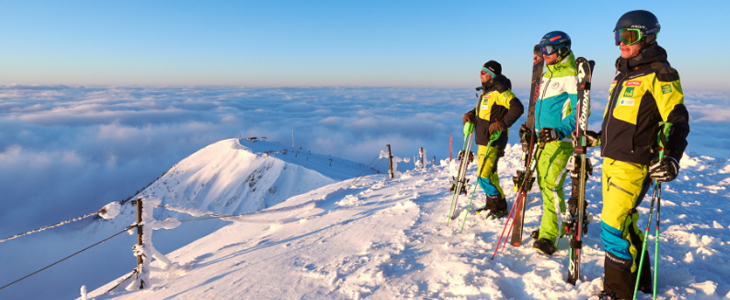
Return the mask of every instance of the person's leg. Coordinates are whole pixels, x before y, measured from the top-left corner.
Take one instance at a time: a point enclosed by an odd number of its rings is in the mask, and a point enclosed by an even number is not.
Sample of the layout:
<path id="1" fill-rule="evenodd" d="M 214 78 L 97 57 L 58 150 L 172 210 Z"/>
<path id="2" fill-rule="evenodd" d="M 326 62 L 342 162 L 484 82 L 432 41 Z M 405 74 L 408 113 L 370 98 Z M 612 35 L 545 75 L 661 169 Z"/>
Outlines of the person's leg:
<path id="1" fill-rule="evenodd" d="M 639 214 L 636 208 L 641 202 L 651 182 L 648 176 L 647 166 L 613 160 L 605 157 L 603 165 L 603 205 L 601 217 L 601 239 L 604 244 L 605 256 L 604 268 L 605 272 L 604 292 L 620 298 L 633 298 L 633 294 L 641 252 L 646 250 L 642 249 L 643 233 L 637 226 Z M 651 275 L 648 255 L 645 255 L 640 281 L 640 289 L 646 293 L 651 293 Z"/>

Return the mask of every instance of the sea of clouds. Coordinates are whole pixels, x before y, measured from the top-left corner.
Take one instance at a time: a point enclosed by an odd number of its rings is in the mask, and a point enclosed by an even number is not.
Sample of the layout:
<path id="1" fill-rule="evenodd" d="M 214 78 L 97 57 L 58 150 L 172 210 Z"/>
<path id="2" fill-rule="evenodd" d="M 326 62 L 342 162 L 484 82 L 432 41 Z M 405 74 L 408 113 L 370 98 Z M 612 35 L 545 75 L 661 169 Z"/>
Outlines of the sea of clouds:
<path id="1" fill-rule="evenodd" d="M 292 143 L 292 129 L 296 146 L 322 154 L 326 154 L 368 164 L 389 143 L 397 156 L 416 156 L 419 147 L 427 148 L 430 158 L 444 159 L 449 156 L 449 135 L 453 136 L 455 154 L 463 143 L 461 115 L 476 105 L 475 89 L 415 88 L 258 88 L 228 87 L 86 87 L 13 85 L 0 88 L 0 187 L 4 206 L 0 211 L 0 237 L 92 212 L 111 201 L 126 199 L 155 179 L 177 162 L 207 145 L 226 138 L 257 136 L 287 144 Z M 730 122 L 729 93 L 686 92 L 686 104 L 690 112 L 692 129 L 688 151 L 715 157 L 730 157 Z M 599 129 L 607 92 L 598 89 L 593 94 L 591 129 Z M 516 89 L 516 95 L 526 103 L 527 91 Z M 516 142 L 516 135 L 512 134 L 510 142 Z"/>
<path id="2" fill-rule="evenodd" d="M 348 88 L 342 87 L 308 88 L 182 87 L 88 87 L 11 85 L 0 87 L 0 131 L 0 239 L 96 211 L 109 202 L 126 199 L 158 177 L 176 163 L 198 150 L 220 140 L 237 137 L 263 137 L 285 144 L 292 144 L 292 129 L 295 133 L 294 144 L 302 149 L 368 164 L 389 144 L 397 157 L 415 157 L 420 146 L 426 149 L 430 160 L 449 158 L 449 135 L 453 137 L 454 156 L 463 144 L 462 115 L 476 105 L 475 89 L 419 88 Z M 730 93 L 685 91 L 686 103 L 692 119 L 688 150 L 692 156 L 703 155 L 724 159 L 730 158 Z M 89 239 L 82 244 L 64 242 L 74 229 L 88 223 L 77 222 L 0 244 L 0 256 L 7 257 L 3 285 L 98 241 Z M 113 278 L 132 269 L 134 259 L 127 248 L 135 241 L 129 236 L 93 249 L 93 253 L 64 263 L 76 265 L 57 269 L 98 273 L 88 256 L 129 255 L 128 269 L 105 270 L 104 277 Z M 39 282 L 45 282 L 41 299 L 53 299 L 54 292 L 67 287 L 67 283 L 49 279 L 63 277 L 51 270 L 23 282 L 4 292 L 24 293 L 38 287 Z M 589 129 L 600 130 L 607 95 L 607 89 L 596 89 L 593 93 Z M 527 89 L 516 89 L 515 94 L 526 103 Z M 397 167 L 402 171 L 414 167 L 413 163 L 402 163 Z M 509 143 L 519 142 L 514 126 Z M 379 169 L 384 170 L 387 164 L 380 164 Z"/>

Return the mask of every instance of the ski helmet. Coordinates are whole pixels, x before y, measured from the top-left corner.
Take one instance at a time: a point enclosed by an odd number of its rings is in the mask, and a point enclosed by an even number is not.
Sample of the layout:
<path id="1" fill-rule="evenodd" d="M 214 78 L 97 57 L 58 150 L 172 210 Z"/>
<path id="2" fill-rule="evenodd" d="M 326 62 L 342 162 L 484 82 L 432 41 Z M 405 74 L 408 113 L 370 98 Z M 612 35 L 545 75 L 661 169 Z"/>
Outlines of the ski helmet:
<path id="1" fill-rule="evenodd" d="M 564 32 L 560 31 L 552 31 L 543 36 L 539 44 L 541 50 L 544 55 L 551 55 L 557 51 L 560 58 L 566 57 L 569 54 L 571 45 L 571 40 L 569 36 Z"/>
<path id="2" fill-rule="evenodd" d="M 660 30 L 661 27 L 655 15 L 649 11 L 641 10 L 637 10 L 628 12 L 621 16 L 616 25 L 614 30 L 615 36 L 615 42 L 618 47 L 622 41 L 626 45 L 630 45 L 640 41 L 643 41 L 645 47 L 656 40 L 656 35 Z"/>

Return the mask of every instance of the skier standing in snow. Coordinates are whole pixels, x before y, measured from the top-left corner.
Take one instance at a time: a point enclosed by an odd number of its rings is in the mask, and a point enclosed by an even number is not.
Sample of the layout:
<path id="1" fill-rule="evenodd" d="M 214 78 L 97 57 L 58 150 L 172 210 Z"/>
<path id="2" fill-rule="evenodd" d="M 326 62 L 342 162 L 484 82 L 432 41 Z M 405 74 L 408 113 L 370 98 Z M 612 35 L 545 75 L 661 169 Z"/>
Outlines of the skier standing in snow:
<path id="1" fill-rule="evenodd" d="M 653 180 L 667 182 L 676 178 L 679 170 L 679 163 L 687 144 L 686 138 L 689 132 L 688 113 L 683 103 L 684 99 L 678 72 L 669 65 L 666 51 L 656 43 L 660 27 L 658 20 L 650 11 L 636 10 L 624 14 L 618 21 L 614 30 L 616 46 L 620 46 L 620 57 L 616 60 L 617 75 L 611 86 L 601 133 L 587 132 L 587 138 L 591 146 L 600 145 L 603 158 L 603 205 L 601 219 L 601 239 L 605 248 L 604 270 L 605 274 L 603 299 L 632 299 L 636 284 L 638 267 L 642 251 L 643 234 L 637 226 L 639 215 L 637 208 Z M 657 135 L 665 121 L 672 124 L 663 158 L 658 160 Z M 647 254 L 639 278 L 639 290 L 651 294 L 651 276 L 648 255 Z"/>
<path id="2" fill-rule="evenodd" d="M 541 80 L 539 96 L 534 108 L 533 120 L 523 123 L 520 129 L 520 134 L 523 144 L 529 143 L 531 134 L 537 134 L 538 142 L 545 145 L 537 163 L 537 181 L 543 197 L 543 214 L 539 230 L 532 234 L 538 238 L 533 245 L 534 249 L 547 255 L 552 255 L 555 251 L 555 243 L 561 232 L 561 213 L 565 213 L 565 205 L 563 185 L 567 174 L 565 167 L 574 150 L 571 141 L 571 134 L 576 127 L 577 87 L 577 71 L 574 54 L 571 50 L 571 38 L 563 31 L 552 31 L 543 36 L 539 44 L 544 58 L 547 69 Z M 534 124 L 535 131 L 531 132 L 526 123 Z"/>
<path id="3" fill-rule="evenodd" d="M 508 214 L 508 206 L 505 200 L 503 191 L 500 186 L 497 171 L 498 158 L 503 156 L 508 139 L 508 129 L 524 113 L 524 108 L 521 102 L 511 91 L 511 81 L 501 73 L 502 69 L 498 62 L 491 60 L 484 64 L 480 74 L 482 85 L 482 92 L 479 98 L 479 102 L 474 109 L 464 114 L 462 123 L 475 122 L 475 140 L 478 147 L 478 170 L 482 170 L 478 177 L 478 182 L 486 195 L 486 204 L 484 208 L 478 211 L 490 210 L 486 217 L 500 218 Z M 497 131 L 503 131 L 499 138 L 488 150 L 486 146 L 489 142 L 491 134 Z"/>

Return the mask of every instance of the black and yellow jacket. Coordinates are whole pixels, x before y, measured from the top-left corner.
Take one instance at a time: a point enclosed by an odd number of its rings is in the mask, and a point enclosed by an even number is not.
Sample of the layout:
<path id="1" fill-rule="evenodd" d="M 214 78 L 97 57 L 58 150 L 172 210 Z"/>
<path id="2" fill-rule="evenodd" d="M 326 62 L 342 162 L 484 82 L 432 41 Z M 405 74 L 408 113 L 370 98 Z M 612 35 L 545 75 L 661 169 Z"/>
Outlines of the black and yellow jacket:
<path id="1" fill-rule="evenodd" d="M 475 139 L 477 145 L 487 145 L 489 142 L 489 124 L 499 121 L 504 129 L 499 139 L 495 143 L 497 147 L 504 149 L 508 140 L 508 128 L 511 127 L 524 112 L 524 107 L 517 97 L 511 92 L 511 81 L 503 75 L 500 74 L 495 77 L 483 85 L 483 90 L 478 103 L 475 109 L 471 110 L 468 114 L 475 116 L 473 119 L 475 123 Z"/>
<path id="2" fill-rule="evenodd" d="M 618 73 L 609 90 L 609 99 L 604 115 L 604 121 L 602 125 L 601 146 L 602 155 L 616 160 L 648 165 L 656 154 L 658 128 L 660 121 L 673 123 L 666 154 L 680 160 L 687 145 L 686 138 L 690 130 L 688 122 L 689 118 L 688 112 L 684 104 L 684 98 L 678 72 L 668 64 L 666 51 L 655 43 L 637 56 L 627 59 L 619 58 L 616 64 Z"/>

